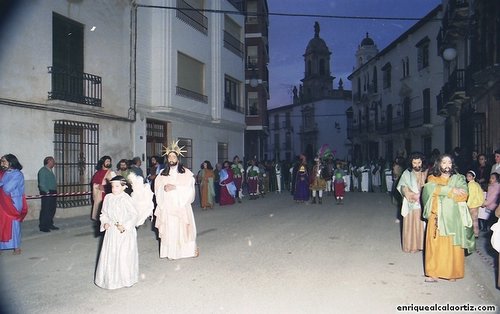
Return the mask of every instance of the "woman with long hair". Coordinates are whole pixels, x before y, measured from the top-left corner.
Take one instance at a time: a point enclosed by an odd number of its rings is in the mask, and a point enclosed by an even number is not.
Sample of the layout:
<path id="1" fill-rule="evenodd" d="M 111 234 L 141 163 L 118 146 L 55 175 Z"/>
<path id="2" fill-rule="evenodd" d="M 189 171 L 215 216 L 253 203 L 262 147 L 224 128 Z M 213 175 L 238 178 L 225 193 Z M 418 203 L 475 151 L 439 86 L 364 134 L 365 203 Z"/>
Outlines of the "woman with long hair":
<path id="1" fill-rule="evenodd" d="M 0 166 L 1 164 L 0 176 L 0 250 L 13 249 L 13 254 L 17 255 L 21 254 L 21 223 L 26 215 L 28 208 L 25 195 L 24 177 L 21 171 L 22 167 L 15 155 L 11 154 L 6 154 L 0 158 Z"/>

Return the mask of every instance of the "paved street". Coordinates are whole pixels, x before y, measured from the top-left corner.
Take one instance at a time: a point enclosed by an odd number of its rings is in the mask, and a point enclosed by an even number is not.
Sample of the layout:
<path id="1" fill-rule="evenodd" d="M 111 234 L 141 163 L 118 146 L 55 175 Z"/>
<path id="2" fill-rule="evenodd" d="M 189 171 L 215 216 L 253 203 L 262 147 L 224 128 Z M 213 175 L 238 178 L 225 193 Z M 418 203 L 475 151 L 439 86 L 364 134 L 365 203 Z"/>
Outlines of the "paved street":
<path id="1" fill-rule="evenodd" d="M 348 192 L 344 206 L 335 205 L 334 197 L 324 197 L 323 205 L 295 204 L 289 194 L 273 194 L 257 200 L 244 199 L 243 203 L 203 212 L 196 205 L 195 213 L 200 251 L 199 258 L 171 261 L 158 258 L 158 244 L 149 222 L 138 230 L 141 280 L 133 287 L 110 291 L 101 289 L 92 284 L 100 240 L 87 216 L 55 221 L 61 230 L 46 234 L 39 232 L 35 220 L 23 223 L 23 255 L 15 256 L 6 251 L 0 256 L 2 301 L 5 313 L 294 313 L 397 313 L 397 305 L 465 305 L 500 305 L 500 290 L 495 289 L 495 276 L 492 258 L 485 248 L 487 241 L 481 238 L 478 244 L 479 251 L 466 258 L 466 274 L 464 279 L 453 282 L 424 283 L 422 264 L 422 254 L 402 254 L 399 241 L 399 224 L 395 223 L 395 209 L 386 195 L 382 194 Z"/>

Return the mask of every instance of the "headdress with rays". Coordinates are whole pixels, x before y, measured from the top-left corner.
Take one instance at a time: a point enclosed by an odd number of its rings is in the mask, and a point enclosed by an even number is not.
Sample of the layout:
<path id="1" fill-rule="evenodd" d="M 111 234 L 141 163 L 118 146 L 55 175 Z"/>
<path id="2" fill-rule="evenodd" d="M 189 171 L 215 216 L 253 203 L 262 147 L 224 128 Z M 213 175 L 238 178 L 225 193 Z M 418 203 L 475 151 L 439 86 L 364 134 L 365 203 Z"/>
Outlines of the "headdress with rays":
<path id="1" fill-rule="evenodd" d="M 162 156 L 165 156 L 173 152 L 178 156 L 181 155 L 179 156 L 186 157 L 182 154 L 187 152 L 187 150 L 182 150 L 186 147 L 185 146 L 179 147 L 178 144 L 179 140 L 175 141 L 171 141 L 173 142 L 168 146 L 167 147 L 163 146 L 163 152 Z"/>

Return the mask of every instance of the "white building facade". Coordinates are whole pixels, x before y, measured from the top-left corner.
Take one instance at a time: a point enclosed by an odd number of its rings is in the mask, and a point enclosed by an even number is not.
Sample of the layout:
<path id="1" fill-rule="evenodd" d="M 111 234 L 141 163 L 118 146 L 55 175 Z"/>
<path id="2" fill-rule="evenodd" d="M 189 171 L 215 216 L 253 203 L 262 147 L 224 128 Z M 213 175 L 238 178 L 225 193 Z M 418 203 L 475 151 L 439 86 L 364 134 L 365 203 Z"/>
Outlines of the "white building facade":
<path id="1" fill-rule="evenodd" d="M 162 145 L 178 139 L 187 149 L 187 156 L 181 162 L 196 171 L 205 159 L 214 163 L 233 158 L 234 155 L 243 154 L 245 121 L 244 110 L 244 16 L 240 14 L 222 14 L 216 11 L 238 11 L 229 1 L 170 0 L 168 1 L 138 1 L 136 27 L 137 31 L 136 42 L 136 100 L 139 117 L 135 126 L 135 137 L 139 147 L 148 157 L 161 154 Z"/>
<path id="2" fill-rule="evenodd" d="M 215 163 L 243 152 L 244 122 L 244 18 L 230 1 L 175 0 L 163 1 L 50 1 L 12 1 L 2 25 L 0 52 L 0 122 L 3 132 L 0 141 L 1 155 L 11 153 L 17 156 L 23 166 L 27 195 L 37 195 L 37 172 L 45 156 L 54 156 L 57 162 L 55 169 L 59 192 L 71 195 L 58 198 L 58 216 L 82 215 L 90 211 L 89 184 L 99 157 L 109 155 L 113 160 L 113 166 L 122 158 L 141 157 L 143 170 L 147 169 L 149 156 L 162 154 L 162 146 L 178 139 L 188 152 L 182 161 L 196 172 L 204 159 Z M 29 201 L 30 211 L 29 218 L 37 218 L 40 201 L 35 198 Z M 216 12 L 206 13 L 205 9 L 227 11 L 235 14 Z"/>
<path id="3" fill-rule="evenodd" d="M 353 143 L 353 160 L 359 164 L 381 157 L 391 161 L 397 154 L 405 156 L 413 151 L 419 151 L 429 156 L 434 148 L 444 151 L 444 119 L 438 112 L 437 99 L 443 79 L 443 61 L 437 52 L 437 38 L 440 27 L 439 21 L 442 15 L 441 6 L 439 5 L 380 52 L 368 34 L 362 41 L 356 53 L 356 68 L 349 78 L 352 82 L 352 107 L 349 111 L 349 137 Z"/>

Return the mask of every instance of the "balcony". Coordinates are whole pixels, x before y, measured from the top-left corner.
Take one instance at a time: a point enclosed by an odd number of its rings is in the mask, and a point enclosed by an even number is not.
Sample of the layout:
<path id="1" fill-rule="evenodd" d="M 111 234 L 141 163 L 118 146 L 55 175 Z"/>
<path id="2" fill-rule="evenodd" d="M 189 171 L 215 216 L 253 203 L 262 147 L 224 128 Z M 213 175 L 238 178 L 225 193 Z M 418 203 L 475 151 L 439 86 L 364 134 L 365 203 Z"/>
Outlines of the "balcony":
<path id="1" fill-rule="evenodd" d="M 408 121 L 409 125 L 410 128 L 414 128 L 418 127 L 423 126 L 424 122 L 424 110 L 422 109 L 414 111 L 413 111 L 410 113 Z M 430 122 L 429 120 L 428 123 Z"/>
<path id="2" fill-rule="evenodd" d="M 300 133 L 317 133 L 318 131 L 318 124 L 316 123 L 312 123 L 306 126 L 301 126 L 300 129 Z"/>
<path id="3" fill-rule="evenodd" d="M 441 39 L 445 43 L 454 41 L 458 38 L 466 36 L 469 23 L 468 17 L 469 13 L 469 0 L 451 0 L 448 2 L 448 6 L 443 16 L 442 23 L 442 32 L 438 41 L 438 46 Z"/>
<path id="4" fill-rule="evenodd" d="M 228 0 L 228 2 L 232 4 L 238 11 L 243 12 L 244 9 L 243 4 L 243 0 Z"/>
<path id="5" fill-rule="evenodd" d="M 394 117 L 392 120 L 392 131 L 400 131 L 404 129 L 405 127 L 404 120 L 402 116 L 397 116 L 399 117 Z"/>
<path id="6" fill-rule="evenodd" d="M 78 103 L 97 107 L 101 107 L 102 103 L 102 81 L 101 77 L 91 74 L 74 71 L 59 67 L 49 66 L 48 71 L 51 75 L 51 80 L 52 84 L 51 89 L 48 93 L 48 99 L 55 99 Z"/>
<path id="7" fill-rule="evenodd" d="M 243 58 L 244 52 L 244 44 L 237 38 L 232 35 L 228 32 L 224 30 L 224 47 L 238 56 L 242 58 Z"/>
<path id="8" fill-rule="evenodd" d="M 177 6 L 178 10 L 176 12 L 176 16 L 181 20 L 190 26 L 206 35 L 208 34 L 208 18 L 204 15 L 200 11 L 193 7 L 183 0 L 177 0 Z"/>
<path id="9" fill-rule="evenodd" d="M 444 105 L 451 104 L 455 102 L 455 101 L 459 101 L 465 99 L 466 97 L 465 93 L 469 75 L 465 70 L 461 69 L 457 69 L 449 76 L 448 81 L 443 87 L 441 92 L 442 96 L 442 101 Z"/>
<path id="10" fill-rule="evenodd" d="M 204 103 L 208 103 L 208 96 L 204 95 L 198 93 L 185 88 L 183 88 L 179 86 L 177 86 L 176 89 L 176 95 L 187 98 Z"/>

